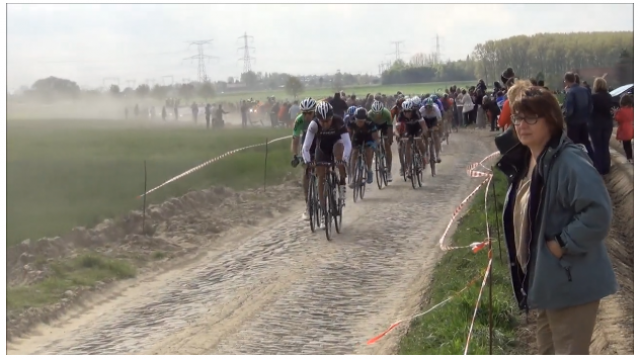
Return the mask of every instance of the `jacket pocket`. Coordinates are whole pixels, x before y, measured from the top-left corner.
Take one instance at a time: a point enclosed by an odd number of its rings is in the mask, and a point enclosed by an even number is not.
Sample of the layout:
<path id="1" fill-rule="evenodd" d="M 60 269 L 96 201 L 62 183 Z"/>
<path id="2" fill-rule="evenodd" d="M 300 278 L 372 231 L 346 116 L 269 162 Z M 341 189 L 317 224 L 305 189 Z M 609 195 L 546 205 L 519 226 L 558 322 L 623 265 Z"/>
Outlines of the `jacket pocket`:
<path id="1" fill-rule="evenodd" d="M 564 256 L 559 259 L 558 260 L 559 265 L 561 266 L 564 271 L 567 278 L 568 282 L 572 282 L 573 281 L 571 271 L 571 263 L 567 260 L 568 259 Z"/>

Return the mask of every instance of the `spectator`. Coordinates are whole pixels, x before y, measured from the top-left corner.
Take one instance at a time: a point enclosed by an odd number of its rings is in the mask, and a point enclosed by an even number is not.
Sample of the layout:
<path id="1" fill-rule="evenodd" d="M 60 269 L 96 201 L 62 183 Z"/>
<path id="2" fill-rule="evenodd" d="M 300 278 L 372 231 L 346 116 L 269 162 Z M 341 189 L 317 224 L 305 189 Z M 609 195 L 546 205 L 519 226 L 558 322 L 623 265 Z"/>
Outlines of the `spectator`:
<path id="1" fill-rule="evenodd" d="M 593 161 L 593 152 L 589 138 L 588 124 L 593 107 L 591 95 L 587 89 L 578 85 L 575 73 L 567 72 L 564 77 L 564 82 L 567 88 L 564 104 L 564 116 L 567 129 L 567 135 L 574 143 L 584 145 L 590 157 Z"/>
<path id="2" fill-rule="evenodd" d="M 291 124 L 292 123 L 293 123 L 300 112 L 300 107 L 298 103 L 294 101 L 288 111 Z"/>
<path id="3" fill-rule="evenodd" d="M 491 132 L 498 131 L 497 125 L 498 115 L 500 114 L 500 110 L 497 103 L 496 99 L 485 96 L 485 99 L 483 99 L 483 108 L 486 113 L 488 121 L 490 121 Z"/>
<path id="4" fill-rule="evenodd" d="M 163 105 L 161 114 L 163 121 L 166 121 L 167 115 L 166 107 L 164 106 Z"/>
<path id="5" fill-rule="evenodd" d="M 208 102 L 205 107 L 205 114 L 206 128 L 210 128 L 211 116 L 211 106 Z"/>
<path id="6" fill-rule="evenodd" d="M 618 140 L 622 141 L 623 146 L 628 162 L 633 164 L 633 151 L 631 142 L 634 137 L 634 125 L 633 121 L 634 117 L 633 108 L 633 95 L 626 94 L 621 97 L 620 102 L 621 108 L 616 112 L 615 119 L 619 125 L 616 136 Z"/>
<path id="7" fill-rule="evenodd" d="M 511 126 L 511 111 L 509 102 L 509 98 L 505 99 L 501 108 L 501 111 L 498 123 L 498 126 L 504 130 L 505 130 Z M 512 87 L 515 81 L 515 76 L 510 68 L 509 68 L 502 74 L 501 78 L 505 79 L 507 75 L 513 75 L 513 77 L 509 78 L 504 81 L 507 92 L 510 87 Z"/>
<path id="8" fill-rule="evenodd" d="M 348 108 L 347 103 L 340 97 L 340 93 L 336 92 L 334 95 L 334 98 L 329 101 L 330 105 L 333 107 L 333 111 L 335 115 L 342 117 L 344 117 L 345 112 Z"/>
<path id="9" fill-rule="evenodd" d="M 609 143 L 613 130 L 613 121 L 611 112 L 613 105 L 611 96 L 607 90 L 607 84 L 604 78 L 599 77 L 594 80 L 594 92 L 592 96 L 593 110 L 588 125 L 589 135 L 592 141 L 594 157 L 594 165 L 601 175 L 605 175 L 609 173 L 611 164 L 611 158 L 609 148 Z"/>
<path id="10" fill-rule="evenodd" d="M 215 113 L 213 121 L 213 126 L 211 127 L 216 127 L 216 126 L 221 128 L 225 126 L 224 125 L 223 114 L 229 114 L 222 108 L 222 104 L 219 104 L 219 105 Z"/>
<path id="11" fill-rule="evenodd" d="M 240 107 L 242 123 L 242 127 L 244 128 L 247 127 L 248 119 L 249 106 L 246 101 L 247 100 L 242 100 L 242 103 Z"/>
<path id="12" fill-rule="evenodd" d="M 563 130 L 563 115 L 554 95 L 540 87 L 533 87 L 527 82 L 518 82 L 509 90 L 508 95 L 514 117 L 512 129 L 494 140 L 503 156 L 496 165 L 509 179 L 509 189 L 504 205 L 503 223 L 505 230 L 505 238 L 514 293 L 520 309 L 536 309 L 538 354 L 588 354 L 600 300 L 616 292 L 618 286 L 605 243 L 612 219 L 612 205 L 604 182 L 590 162 L 583 149 L 569 140 Z"/>
<path id="13" fill-rule="evenodd" d="M 470 116 L 474 106 L 473 102 L 470 95 L 467 93 L 465 89 L 462 89 L 462 110 L 464 126 L 466 127 L 471 123 L 471 119 Z"/>

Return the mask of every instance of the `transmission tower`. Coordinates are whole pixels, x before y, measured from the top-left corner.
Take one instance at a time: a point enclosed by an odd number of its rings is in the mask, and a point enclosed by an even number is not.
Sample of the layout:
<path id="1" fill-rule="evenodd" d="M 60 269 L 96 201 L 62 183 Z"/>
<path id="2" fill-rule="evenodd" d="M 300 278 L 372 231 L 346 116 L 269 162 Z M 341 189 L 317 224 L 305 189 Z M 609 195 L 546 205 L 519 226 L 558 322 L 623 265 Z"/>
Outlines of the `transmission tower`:
<path id="1" fill-rule="evenodd" d="M 441 61 L 441 45 L 440 43 L 441 37 L 436 33 L 435 39 L 436 43 L 436 49 L 434 53 L 434 59 L 436 63 L 440 63 Z"/>
<path id="2" fill-rule="evenodd" d="M 243 73 L 247 73 L 247 72 L 251 71 L 251 61 L 255 61 L 255 58 L 250 56 L 250 49 L 255 53 L 255 48 L 249 45 L 249 40 L 253 41 L 253 36 L 250 36 L 245 32 L 243 36 L 237 37 L 244 40 L 244 46 L 238 48 L 238 50 L 243 50 L 244 54 L 242 58 L 238 59 L 238 61 L 243 61 Z"/>
<path id="3" fill-rule="evenodd" d="M 192 45 L 196 45 L 198 49 L 198 53 L 192 56 L 185 58 L 184 60 L 198 60 L 198 67 L 197 78 L 204 82 L 207 78 L 205 66 L 205 61 L 213 59 L 219 60 L 219 58 L 217 57 L 206 55 L 204 52 L 204 46 L 207 45 L 211 46 L 212 39 L 208 40 L 196 41 L 189 42 L 190 46 Z"/>
<path id="4" fill-rule="evenodd" d="M 153 78 L 148 78 L 144 80 L 146 81 L 145 82 L 149 88 L 153 87 L 153 86 L 155 83 L 155 79 Z"/>
<path id="5" fill-rule="evenodd" d="M 400 51 L 400 45 L 403 45 L 404 42 L 402 41 L 395 41 L 391 42 L 395 47 L 395 59 L 396 61 L 400 59 L 400 56 L 403 52 Z"/>

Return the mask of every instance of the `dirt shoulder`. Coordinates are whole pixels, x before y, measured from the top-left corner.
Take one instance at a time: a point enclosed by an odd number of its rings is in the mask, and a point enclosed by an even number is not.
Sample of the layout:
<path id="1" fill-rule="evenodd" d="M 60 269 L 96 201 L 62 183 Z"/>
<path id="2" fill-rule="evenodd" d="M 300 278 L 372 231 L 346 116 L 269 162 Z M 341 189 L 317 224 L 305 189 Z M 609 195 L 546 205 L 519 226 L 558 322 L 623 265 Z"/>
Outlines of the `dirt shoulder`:
<path id="1" fill-rule="evenodd" d="M 142 228 L 142 211 L 134 211 L 120 218 L 105 221 L 94 228 L 75 228 L 64 236 L 33 241 L 29 240 L 7 250 L 7 340 L 9 341 L 26 333 L 40 323 L 48 323 L 87 301 L 95 294 L 119 287 L 118 281 L 131 282 L 131 278 L 157 274 L 198 259 L 212 246 L 216 246 L 218 238 L 233 235 L 247 229 L 259 226 L 263 221 L 281 216 L 290 210 L 288 203 L 300 197 L 297 176 L 289 174 L 281 185 L 268 187 L 266 191 L 258 189 L 236 192 L 226 187 L 213 187 L 205 190 L 193 191 L 158 205 L 152 205 L 147 209 L 144 234 Z"/>

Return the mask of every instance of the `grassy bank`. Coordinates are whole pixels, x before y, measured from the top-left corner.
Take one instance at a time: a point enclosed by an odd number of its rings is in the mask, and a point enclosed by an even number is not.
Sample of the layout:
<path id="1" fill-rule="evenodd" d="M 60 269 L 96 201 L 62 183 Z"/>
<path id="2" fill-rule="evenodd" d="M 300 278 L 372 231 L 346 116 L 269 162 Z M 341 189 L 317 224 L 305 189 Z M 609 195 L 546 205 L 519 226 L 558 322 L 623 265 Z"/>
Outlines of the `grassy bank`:
<path id="1" fill-rule="evenodd" d="M 399 348 L 399 354 L 406 355 L 462 354 L 463 352 L 481 281 L 480 279 L 470 289 L 435 311 L 415 320 L 411 325 L 407 335 L 402 338 Z M 487 265 L 487 249 L 474 254 L 469 250 L 462 249 L 446 252 L 434 270 L 432 281 L 423 306 L 425 310 L 442 301 L 455 292 L 465 287 L 470 280 L 482 274 Z M 502 354 L 509 353 L 515 343 L 515 330 L 517 310 L 513 296 L 503 245 L 502 263 L 499 254 L 498 243 L 494 242 L 493 294 L 493 319 L 494 329 L 493 354 Z M 484 190 L 477 195 L 467 213 L 460 221 L 452 240 L 455 245 L 465 245 L 483 240 L 486 236 L 486 227 L 484 207 Z M 469 349 L 469 354 L 489 354 L 489 295 L 488 286 L 484 289 L 480 306 L 474 326 L 473 335 Z M 495 184 L 499 221 L 501 214 L 507 185 L 506 178 L 499 172 L 494 178 Z M 495 228 L 495 208 L 493 194 L 490 187 L 489 198 L 489 223 Z M 493 238 L 498 236 L 492 233 Z"/>
<path id="2" fill-rule="evenodd" d="M 206 130 L 201 128 L 169 126 L 161 123 L 136 124 L 113 121 L 9 121 L 7 139 L 7 246 L 14 245 L 27 238 L 36 239 L 64 234 L 76 226 L 92 226 L 107 218 L 113 218 L 141 206 L 141 200 L 135 198 L 143 192 L 144 184 L 143 160 L 147 162 L 147 189 L 152 188 L 181 173 L 229 150 L 290 134 L 290 129 L 227 129 L 220 131 Z M 176 181 L 153 193 L 147 199 L 149 203 L 159 203 L 171 197 L 182 195 L 189 190 L 216 185 L 228 186 L 238 190 L 263 185 L 265 148 L 262 146 L 234 154 Z M 292 170 L 290 166 L 289 140 L 270 144 L 267 171 L 267 183 L 272 184 L 281 181 L 284 175 Z"/>
<path id="3" fill-rule="evenodd" d="M 100 282 L 105 283 L 113 280 L 131 278 L 136 274 L 135 268 L 126 261 L 114 259 L 110 259 L 94 253 L 87 253 L 68 260 L 55 262 L 49 265 L 52 273 L 44 280 L 28 286 L 8 287 L 6 292 L 7 298 L 7 309 L 11 313 L 29 308 L 35 308 L 58 302 L 66 296 L 70 299 L 74 294 L 66 291 L 82 286 L 92 287 Z M 37 268 L 45 264 L 44 260 L 33 264 Z"/>

